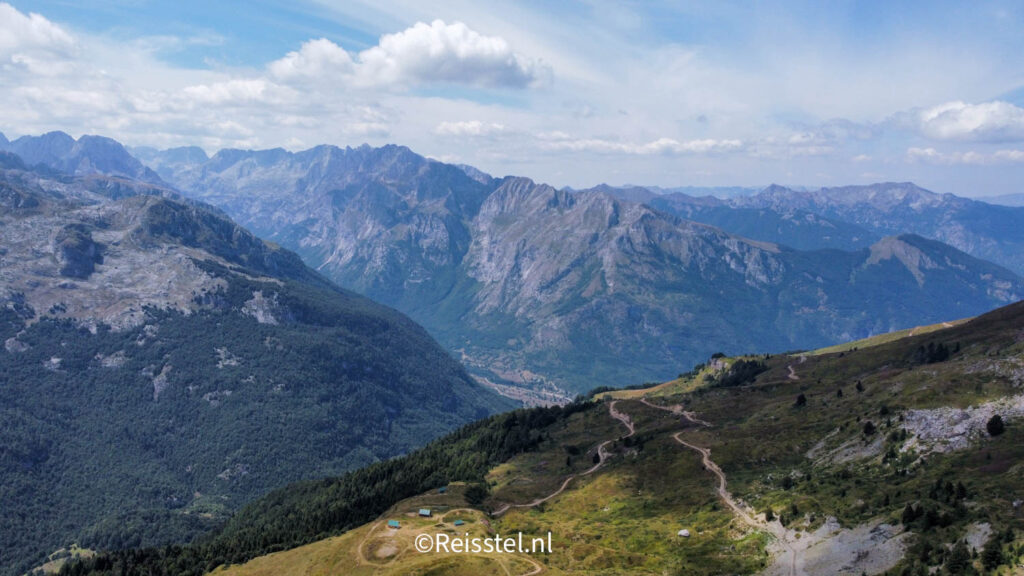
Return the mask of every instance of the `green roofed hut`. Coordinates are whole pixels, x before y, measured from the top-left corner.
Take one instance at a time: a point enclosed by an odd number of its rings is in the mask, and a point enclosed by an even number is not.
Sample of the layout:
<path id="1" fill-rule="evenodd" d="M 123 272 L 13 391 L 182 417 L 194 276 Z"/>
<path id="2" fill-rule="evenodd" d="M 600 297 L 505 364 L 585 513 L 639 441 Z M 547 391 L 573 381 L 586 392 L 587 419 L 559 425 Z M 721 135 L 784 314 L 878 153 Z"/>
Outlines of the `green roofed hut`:
<path id="1" fill-rule="evenodd" d="M 439 494 L 444 494 L 447 492 L 448 488 L 447 486 L 443 486 L 445 487 L 440 487 L 438 491 Z"/>
<path id="2" fill-rule="evenodd" d="M 396 520 L 389 520 L 387 523 L 388 528 L 391 528 L 396 529 L 400 528 L 400 522 Z"/>
<path id="3" fill-rule="evenodd" d="M 454 526 L 461 526 L 465 524 L 465 523 L 463 520 L 459 519 L 454 521 Z"/>

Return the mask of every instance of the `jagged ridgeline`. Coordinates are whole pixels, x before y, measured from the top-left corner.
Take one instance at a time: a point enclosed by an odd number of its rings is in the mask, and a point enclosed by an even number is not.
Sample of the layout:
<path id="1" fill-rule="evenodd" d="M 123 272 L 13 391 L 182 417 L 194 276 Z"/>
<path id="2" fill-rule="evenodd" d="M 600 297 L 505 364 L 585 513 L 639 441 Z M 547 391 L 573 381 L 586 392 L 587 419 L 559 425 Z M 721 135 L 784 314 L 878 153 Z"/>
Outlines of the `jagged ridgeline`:
<path id="1" fill-rule="evenodd" d="M 512 404 L 474 384 L 459 365 L 418 326 L 398 312 L 334 286 L 306 267 L 295 254 L 259 240 L 215 209 L 183 200 L 161 184 L 97 175 L 73 177 L 28 168 L 15 157 L 5 155 L 0 180 L 0 422 L 0 574 L 22 574 L 58 548 L 73 543 L 99 550 L 184 542 L 214 526 L 250 500 L 289 482 L 332 475 L 405 453 L 446 432 Z"/>
<path id="2" fill-rule="evenodd" d="M 137 150 L 140 158 L 185 194 L 214 204 L 259 234 L 298 252 L 306 262 L 338 283 L 410 314 L 475 373 L 514 390 L 549 391 L 549 383 L 576 394 L 597 386 L 668 378 L 717 351 L 732 353 L 814 348 L 926 323 L 975 315 L 1015 301 L 1024 291 L 1021 279 L 1024 209 L 998 207 L 895 183 L 809 194 L 770 188 L 755 196 L 728 201 L 630 189 L 561 190 L 520 177 L 492 178 L 478 171 L 427 159 L 402 146 L 318 147 L 303 152 L 223 150 L 208 159 L 199 149 Z"/>

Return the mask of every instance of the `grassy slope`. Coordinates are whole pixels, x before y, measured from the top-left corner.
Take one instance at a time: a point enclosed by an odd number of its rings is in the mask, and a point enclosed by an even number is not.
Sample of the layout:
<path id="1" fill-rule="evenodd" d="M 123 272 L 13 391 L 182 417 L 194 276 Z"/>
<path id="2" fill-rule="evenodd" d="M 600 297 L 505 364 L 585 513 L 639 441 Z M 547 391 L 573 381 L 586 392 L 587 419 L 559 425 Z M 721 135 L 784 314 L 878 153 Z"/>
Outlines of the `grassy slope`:
<path id="1" fill-rule="evenodd" d="M 861 348 L 866 348 L 900 340 L 908 337 L 926 334 L 960 325 L 970 320 L 968 318 L 907 329 L 891 332 L 859 340 L 839 344 L 808 352 L 806 355 L 820 355 L 844 352 Z"/>
<path id="2" fill-rule="evenodd" d="M 531 509 L 514 509 L 484 526 L 484 514 L 464 512 L 474 533 L 553 533 L 554 551 L 550 555 L 489 557 L 418 554 L 407 547 L 414 533 L 453 529 L 445 522 L 413 520 L 406 515 L 432 497 L 431 506 L 465 507 L 456 488 L 443 503 L 435 495 L 402 501 L 379 519 L 343 535 L 217 572 L 235 575 L 335 573 L 343 568 L 354 574 L 527 574 L 534 570 L 531 559 L 552 574 L 704 574 L 757 572 L 770 561 L 766 554 L 770 536 L 745 529 L 721 503 L 697 456 L 670 439 L 677 430 L 691 443 L 710 447 L 714 459 L 728 475 L 730 492 L 760 512 L 770 508 L 786 517 L 787 526 L 809 532 L 833 515 L 845 527 L 886 521 L 897 526 L 907 502 L 948 516 L 948 526 L 925 529 L 915 522 L 907 561 L 891 570 L 896 574 L 923 558 L 933 566 L 941 562 L 944 546 L 964 536 L 967 526 L 985 521 L 998 530 L 1024 528 L 1009 504 L 1024 493 L 1024 430 L 1012 420 L 1003 436 L 978 440 L 970 449 L 920 459 L 910 453 L 885 462 L 882 457 L 905 409 L 974 405 L 993 398 L 1022 393 L 1012 371 L 1024 353 L 1024 307 L 1023 303 L 938 332 L 920 333 L 832 354 L 770 357 L 765 371 L 751 385 L 725 389 L 706 386 L 703 377 L 714 368 L 648 390 L 652 403 L 681 404 L 715 425 L 710 430 L 688 424 L 675 415 L 640 404 L 636 390 L 608 393 L 637 426 L 636 436 L 610 444 L 614 456 L 593 475 L 577 477 L 563 494 Z M 493 468 L 488 478 L 493 490 L 482 510 L 547 495 L 569 475 L 590 467 L 597 443 L 625 435 L 623 426 L 602 409 L 578 413 L 543 430 L 547 438 L 536 451 L 521 454 Z M 962 350 L 946 362 L 922 365 L 912 362 L 915 349 L 930 342 L 959 343 Z M 846 464 L 812 460 L 806 453 L 821 441 L 820 455 L 845 443 L 873 454 Z M 937 480 L 963 483 L 969 494 L 961 506 L 931 494 Z M 381 532 L 380 522 L 400 517 L 405 525 L 397 534 Z M 879 431 L 868 438 L 862 431 L 865 420 L 875 422 Z M 1023 543 L 1019 539 L 1004 549 L 1014 555 Z M 794 399 L 802 392 L 808 405 L 795 408 Z M 674 535 L 682 527 L 692 531 L 688 540 Z M 920 550 L 925 540 L 936 547 L 929 554 Z M 367 548 L 382 555 L 366 559 Z"/>

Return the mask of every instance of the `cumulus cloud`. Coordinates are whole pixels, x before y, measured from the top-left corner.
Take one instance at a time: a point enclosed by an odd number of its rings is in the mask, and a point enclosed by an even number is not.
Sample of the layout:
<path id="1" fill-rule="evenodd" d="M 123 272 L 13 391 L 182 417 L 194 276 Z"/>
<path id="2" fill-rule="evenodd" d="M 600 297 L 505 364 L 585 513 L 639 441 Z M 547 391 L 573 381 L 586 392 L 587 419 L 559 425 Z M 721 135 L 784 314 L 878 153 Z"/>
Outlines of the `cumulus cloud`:
<path id="1" fill-rule="evenodd" d="M 68 62 L 75 46 L 73 37 L 58 26 L 39 14 L 31 13 L 26 15 L 7 3 L 0 3 L 0 70 L 6 73 L 19 71 L 42 75 L 54 75 L 67 70 Z"/>
<path id="2" fill-rule="evenodd" d="M 434 131 L 437 135 L 463 137 L 477 137 L 492 136 L 504 133 L 507 131 L 506 127 L 501 123 L 483 122 L 476 119 L 471 121 L 457 121 L 455 122 L 445 121 L 438 124 Z"/>
<path id="3" fill-rule="evenodd" d="M 908 123 L 926 137 L 938 140 L 957 140 L 987 142 L 1007 142 L 1024 140 L 1024 109 L 1007 102 L 995 101 L 978 104 L 971 104 L 960 101 L 953 101 L 929 108 L 914 111 L 899 118 L 902 123 Z"/>
<path id="4" fill-rule="evenodd" d="M 912 147 L 907 150 L 906 157 L 910 162 L 924 162 L 933 164 L 954 165 L 985 165 L 1005 163 L 1024 163 L 1024 150 L 1006 149 L 988 153 L 973 151 L 964 151 L 943 152 L 931 147 L 924 148 Z"/>
<path id="5" fill-rule="evenodd" d="M 544 149 L 577 152 L 617 153 L 636 155 L 673 154 L 703 154 L 735 151 L 743 148 L 743 142 L 735 139 L 718 140 L 714 139 L 704 139 L 681 141 L 665 137 L 644 143 L 632 143 L 593 138 L 573 138 L 562 132 L 540 134 L 541 144 Z"/>
<path id="6" fill-rule="evenodd" d="M 482 35 L 460 22 L 448 24 L 441 20 L 434 20 L 431 24 L 419 23 L 401 32 L 382 36 L 379 45 L 360 53 L 360 64 L 366 76 L 382 83 L 435 82 L 461 83 L 492 87 L 526 87 L 539 81 L 542 64 L 517 54 L 503 38 Z"/>
<path id="7" fill-rule="evenodd" d="M 378 45 L 353 55 L 340 46 L 324 38 L 306 42 L 301 48 L 270 64 L 268 68 L 271 77 L 280 82 L 314 81 L 341 82 L 364 87 L 406 87 L 422 84 L 456 84 L 494 88 L 523 88 L 543 82 L 548 70 L 543 63 L 518 54 L 502 37 L 482 35 L 461 22 L 447 24 L 440 19 L 428 24 L 421 22 L 398 33 L 382 35 Z"/>
<path id="8" fill-rule="evenodd" d="M 348 52 L 336 44 L 324 38 L 307 41 L 298 51 L 289 52 L 285 57 L 271 63 L 268 68 L 271 76 L 280 81 L 311 80 L 342 76 L 351 74 L 354 69 L 354 64 Z"/>
<path id="9" fill-rule="evenodd" d="M 8 3 L 0 3 L 0 38 L 0 55 L 7 56 L 25 50 L 43 50 L 59 52 L 66 52 L 73 47 L 74 41 L 68 33 L 39 14 L 33 13 L 26 15 L 22 13 Z"/>

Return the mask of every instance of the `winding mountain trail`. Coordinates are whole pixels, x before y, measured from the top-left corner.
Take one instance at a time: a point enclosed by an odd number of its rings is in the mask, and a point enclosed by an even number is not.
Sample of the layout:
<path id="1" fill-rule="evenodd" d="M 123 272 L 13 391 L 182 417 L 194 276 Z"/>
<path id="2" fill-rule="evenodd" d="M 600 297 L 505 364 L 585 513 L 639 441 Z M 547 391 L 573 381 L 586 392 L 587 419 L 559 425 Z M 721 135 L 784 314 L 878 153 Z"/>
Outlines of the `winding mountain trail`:
<path id="1" fill-rule="evenodd" d="M 744 506 L 737 502 L 728 491 L 726 475 L 716 463 L 710 457 L 710 448 L 701 447 L 683 440 L 680 436 L 684 432 L 680 431 L 675 433 L 673 437 L 678 443 L 700 454 L 704 468 L 714 474 L 718 480 L 717 492 L 722 501 L 746 524 L 755 529 L 763 529 L 772 534 L 789 555 L 790 559 L 788 568 L 790 576 L 797 576 L 798 550 L 789 542 L 787 530 L 779 523 L 763 521 L 749 514 Z M 709 423 L 698 418 L 691 412 L 683 411 L 680 405 L 668 407 L 650 403 L 645 397 L 639 400 L 645 405 L 681 415 L 694 424 L 710 427 Z M 788 367 L 792 373 L 792 366 Z"/>
<path id="2" fill-rule="evenodd" d="M 519 504 L 506 504 L 490 514 L 494 517 L 499 517 L 512 508 L 531 508 L 549 500 L 561 494 L 575 478 L 591 474 L 602 467 L 611 456 L 606 450 L 606 446 L 619 438 L 613 438 L 604 441 L 598 447 L 599 461 L 592 467 L 584 471 L 566 478 L 558 489 L 545 497 L 539 498 L 527 503 Z M 623 438 L 627 438 L 635 434 L 635 427 L 628 415 L 616 409 L 617 401 L 611 401 L 609 405 L 609 414 L 624 425 L 630 431 Z"/>
<path id="3" fill-rule="evenodd" d="M 791 364 L 787 366 L 788 373 L 787 377 L 791 380 L 799 380 L 800 378 L 796 373 L 794 368 Z"/>
<path id="4" fill-rule="evenodd" d="M 684 411 L 682 405 L 665 406 L 652 403 L 648 401 L 646 397 L 641 397 L 638 401 L 650 407 L 670 412 L 676 415 L 683 416 L 693 423 L 699 424 L 705 427 L 712 427 L 712 424 L 697 417 L 695 413 L 690 411 Z"/>

